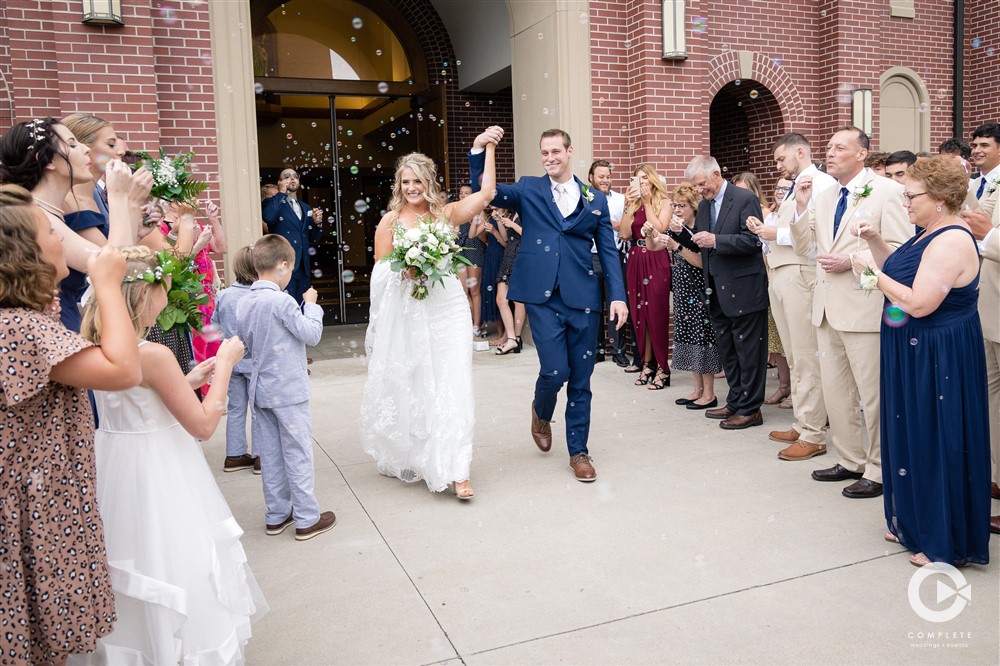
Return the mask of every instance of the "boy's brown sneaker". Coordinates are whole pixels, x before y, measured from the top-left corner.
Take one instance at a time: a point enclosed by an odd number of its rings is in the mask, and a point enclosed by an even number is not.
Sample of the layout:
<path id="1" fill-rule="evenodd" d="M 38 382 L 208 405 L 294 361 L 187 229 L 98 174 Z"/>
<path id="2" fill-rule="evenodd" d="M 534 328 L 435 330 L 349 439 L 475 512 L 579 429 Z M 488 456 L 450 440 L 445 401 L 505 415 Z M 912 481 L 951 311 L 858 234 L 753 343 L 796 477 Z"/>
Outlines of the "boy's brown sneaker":
<path id="1" fill-rule="evenodd" d="M 294 519 L 291 513 L 287 518 L 278 524 L 266 524 L 266 535 L 273 536 L 281 534 L 286 528 L 294 524 Z"/>
<path id="2" fill-rule="evenodd" d="M 254 475 L 262 475 L 261 468 L 260 457 L 255 455 L 254 459 L 253 470 Z"/>
<path id="3" fill-rule="evenodd" d="M 308 528 L 296 528 L 295 540 L 304 541 L 312 538 L 330 530 L 336 525 L 336 517 L 333 511 L 321 512 L 319 520 L 312 526 Z"/>
<path id="4" fill-rule="evenodd" d="M 243 454 L 239 456 L 225 456 L 223 472 L 234 472 L 254 468 L 259 465 L 259 458 L 247 454 Z"/>

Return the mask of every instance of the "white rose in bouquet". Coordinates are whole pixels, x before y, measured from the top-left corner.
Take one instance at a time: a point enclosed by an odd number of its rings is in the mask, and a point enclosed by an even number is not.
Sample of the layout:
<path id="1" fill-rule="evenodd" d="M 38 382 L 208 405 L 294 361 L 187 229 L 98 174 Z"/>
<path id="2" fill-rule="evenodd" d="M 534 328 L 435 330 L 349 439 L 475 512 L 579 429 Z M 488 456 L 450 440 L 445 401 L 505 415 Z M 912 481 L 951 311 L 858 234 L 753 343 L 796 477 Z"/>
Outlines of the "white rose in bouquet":
<path id="1" fill-rule="evenodd" d="M 459 267 L 471 264 L 469 260 L 459 254 L 462 249 L 455 241 L 455 232 L 445 221 L 432 222 L 428 215 L 418 218 L 416 227 L 407 229 L 398 225 L 394 228 L 394 239 L 392 252 L 386 255 L 382 260 L 390 262 L 391 270 L 402 273 L 407 270 L 406 277 L 414 281 L 410 296 L 421 301 L 428 296 L 430 288 L 435 283 L 443 283 L 445 277 L 454 275 Z"/>

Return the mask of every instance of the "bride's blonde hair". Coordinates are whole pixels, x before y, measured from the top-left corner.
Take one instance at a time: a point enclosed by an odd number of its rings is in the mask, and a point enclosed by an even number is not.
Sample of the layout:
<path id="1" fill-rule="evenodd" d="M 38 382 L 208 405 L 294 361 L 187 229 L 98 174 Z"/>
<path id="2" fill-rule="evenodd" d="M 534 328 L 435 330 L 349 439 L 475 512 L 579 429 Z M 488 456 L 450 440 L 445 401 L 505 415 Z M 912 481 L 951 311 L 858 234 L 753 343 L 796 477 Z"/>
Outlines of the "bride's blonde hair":
<path id="1" fill-rule="evenodd" d="M 395 180 L 389 205 L 387 210 L 398 215 L 405 205 L 405 199 L 402 194 L 401 181 L 402 170 L 409 167 L 424 186 L 423 198 L 428 202 L 430 214 L 434 221 L 444 219 L 444 211 L 447 201 L 437 181 L 437 171 L 433 160 L 421 153 L 414 152 L 400 157 L 396 164 Z"/>
<path id="2" fill-rule="evenodd" d="M 121 286 L 127 310 L 137 337 L 144 338 L 147 330 L 141 323 L 142 315 L 146 308 L 153 288 L 163 288 L 162 282 L 150 283 L 136 277 L 157 268 L 159 264 L 158 258 L 150 248 L 141 246 L 119 248 L 126 261 L 126 277 Z M 100 313 L 96 298 L 91 298 L 84 311 L 81 326 L 81 334 L 85 339 L 100 345 L 102 327 Z"/>

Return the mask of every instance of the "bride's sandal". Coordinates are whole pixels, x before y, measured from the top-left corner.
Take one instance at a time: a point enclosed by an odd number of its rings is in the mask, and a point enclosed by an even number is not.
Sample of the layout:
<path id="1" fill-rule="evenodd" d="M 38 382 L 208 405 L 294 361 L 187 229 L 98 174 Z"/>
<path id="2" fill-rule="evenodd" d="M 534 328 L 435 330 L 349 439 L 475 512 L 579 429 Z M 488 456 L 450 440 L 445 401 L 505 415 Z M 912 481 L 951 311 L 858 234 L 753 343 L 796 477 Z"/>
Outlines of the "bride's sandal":
<path id="1" fill-rule="evenodd" d="M 474 498 L 474 492 L 469 479 L 464 481 L 456 482 L 454 484 L 454 490 L 456 497 L 460 500 L 468 500 Z"/>

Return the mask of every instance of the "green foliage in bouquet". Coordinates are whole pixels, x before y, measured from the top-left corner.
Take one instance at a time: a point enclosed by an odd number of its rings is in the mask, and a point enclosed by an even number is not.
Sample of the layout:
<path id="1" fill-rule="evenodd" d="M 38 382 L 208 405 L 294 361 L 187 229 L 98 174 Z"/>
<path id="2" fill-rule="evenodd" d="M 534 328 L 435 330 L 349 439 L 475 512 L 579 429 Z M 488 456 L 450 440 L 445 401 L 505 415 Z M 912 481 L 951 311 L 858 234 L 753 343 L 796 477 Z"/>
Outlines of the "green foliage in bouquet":
<path id="1" fill-rule="evenodd" d="M 157 159 L 152 157 L 148 153 L 142 152 L 136 153 L 142 160 L 134 167 L 145 166 L 153 177 L 154 184 L 151 190 L 152 197 L 170 201 L 181 202 L 196 205 L 197 197 L 208 188 L 208 182 L 192 179 L 193 174 L 188 167 L 194 155 L 193 151 L 179 154 L 173 158 L 167 157 L 161 148 Z"/>
<path id="2" fill-rule="evenodd" d="M 413 287 L 410 295 L 417 300 L 424 300 L 429 294 L 429 287 L 436 283 L 442 284 L 445 277 L 456 273 L 458 269 L 464 265 L 471 265 L 470 261 L 459 253 L 463 248 L 457 244 L 454 232 L 445 221 L 433 222 L 429 214 L 418 218 L 417 226 L 409 229 L 396 225 L 394 229 L 393 250 L 384 257 L 383 261 L 388 261 L 393 272 L 412 271 Z"/>
<path id="3" fill-rule="evenodd" d="M 161 251 L 157 254 L 164 277 L 169 275 L 171 279 L 167 305 L 157 318 L 157 322 L 165 332 L 176 326 L 201 331 L 204 321 L 199 306 L 209 304 L 209 296 L 205 293 L 202 281 L 202 274 L 198 271 L 195 263 L 189 257 L 179 258 L 166 251 Z"/>

